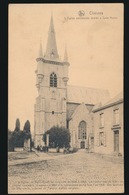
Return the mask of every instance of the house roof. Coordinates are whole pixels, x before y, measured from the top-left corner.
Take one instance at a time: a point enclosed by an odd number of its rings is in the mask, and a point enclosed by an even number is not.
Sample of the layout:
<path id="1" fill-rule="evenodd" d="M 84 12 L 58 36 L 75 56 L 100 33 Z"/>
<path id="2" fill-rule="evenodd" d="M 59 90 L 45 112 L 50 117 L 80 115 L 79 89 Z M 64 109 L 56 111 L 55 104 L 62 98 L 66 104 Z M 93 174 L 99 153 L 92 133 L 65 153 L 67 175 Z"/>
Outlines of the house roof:
<path id="1" fill-rule="evenodd" d="M 92 110 L 92 111 L 95 110 L 96 110 L 102 106 L 102 103 L 100 102 L 94 106 Z"/>
<path id="2" fill-rule="evenodd" d="M 100 102 L 104 103 L 109 100 L 110 96 L 108 90 L 99 89 L 93 88 L 84 87 L 76 86 L 67 86 L 67 102 L 76 103 L 80 103 L 84 102 L 86 104 L 90 104 L 94 105 L 99 103 Z"/>
<path id="3" fill-rule="evenodd" d="M 113 98 L 109 101 L 104 104 L 103 106 L 111 104 L 121 100 L 123 100 L 123 92 L 121 92 L 118 94 Z"/>
<path id="4" fill-rule="evenodd" d="M 116 95 L 116 96 L 105 103 L 104 104 L 100 104 L 100 106 L 96 107 L 93 108 L 93 111 L 97 111 L 111 106 L 119 103 L 123 102 L 123 92 L 120 92 L 120 93 Z"/>

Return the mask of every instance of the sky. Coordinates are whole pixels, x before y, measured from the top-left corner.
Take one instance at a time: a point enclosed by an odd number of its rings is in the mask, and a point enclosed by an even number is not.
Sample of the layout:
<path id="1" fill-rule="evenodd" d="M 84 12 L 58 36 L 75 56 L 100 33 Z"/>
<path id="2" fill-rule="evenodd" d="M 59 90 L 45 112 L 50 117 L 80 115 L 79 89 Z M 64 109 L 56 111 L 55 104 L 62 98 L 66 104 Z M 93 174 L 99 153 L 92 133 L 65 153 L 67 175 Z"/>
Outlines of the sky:
<path id="1" fill-rule="evenodd" d="M 63 61 L 65 46 L 67 45 L 68 58 L 70 63 L 69 72 L 69 78 L 68 85 L 72 85 L 96 88 L 105 89 L 109 90 L 110 96 L 113 97 L 119 93 L 123 88 L 123 13 L 123 4 L 9 4 L 9 30 L 8 34 L 9 38 L 9 43 L 8 47 L 9 53 L 9 65 L 8 63 L 9 71 L 9 94 L 8 98 L 9 102 L 8 107 L 8 128 L 14 131 L 16 119 L 20 118 L 20 127 L 22 130 L 26 120 L 30 121 L 32 134 L 33 133 L 34 123 L 34 108 L 35 98 L 39 95 L 36 86 L 36 76 L 35 71 L 37 67 L 36 57 L 38 57 L 40 42 L 41 39 L 43 49 L 43 53 L 45 53 L 49 26 L 50 22 L 51 14 L 53 15 L 57 46 L 60 57 Z M 80 10 L 84 10 L 85 15 L 80 17 L 78 13 Z"/>

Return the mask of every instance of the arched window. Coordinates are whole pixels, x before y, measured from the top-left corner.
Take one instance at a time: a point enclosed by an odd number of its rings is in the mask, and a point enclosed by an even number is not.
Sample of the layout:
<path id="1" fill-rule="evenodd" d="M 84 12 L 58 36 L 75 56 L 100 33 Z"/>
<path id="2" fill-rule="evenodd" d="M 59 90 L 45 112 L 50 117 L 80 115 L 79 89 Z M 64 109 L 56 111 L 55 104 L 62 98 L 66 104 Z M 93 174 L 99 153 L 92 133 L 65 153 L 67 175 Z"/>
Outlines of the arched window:
<path id="1" fill-rule="evenodd" d="M 86 139 L 86 122 L 85 121 L 81 121 L 79 124 L 78 129 L 78 139 Z"/>
<path id="2" fill-rule="evenodd" d="M 53 73 L 55 72 L 51 73 L 50 78 L 50 87 L 57 87 L 57 77 L 55 73 Z"/>

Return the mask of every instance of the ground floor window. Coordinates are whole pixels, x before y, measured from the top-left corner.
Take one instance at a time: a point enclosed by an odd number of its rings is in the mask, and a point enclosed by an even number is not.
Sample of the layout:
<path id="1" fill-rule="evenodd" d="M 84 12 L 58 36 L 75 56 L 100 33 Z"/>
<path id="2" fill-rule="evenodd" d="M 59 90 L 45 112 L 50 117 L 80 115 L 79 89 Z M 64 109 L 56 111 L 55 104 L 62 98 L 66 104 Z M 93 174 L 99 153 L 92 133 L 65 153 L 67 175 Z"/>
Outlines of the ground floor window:
<path id="1" fill-rule="evenodd" d="M 97 138 L 98 146 L 106 146 L 106 132 L 98 132 L 97 134 Z"/>
<path id="2" fill-rule="evenodd" d="M 99 145 L 102 146 L 104 145 L 104 132 L 100 132 L 99 135 Z"/>

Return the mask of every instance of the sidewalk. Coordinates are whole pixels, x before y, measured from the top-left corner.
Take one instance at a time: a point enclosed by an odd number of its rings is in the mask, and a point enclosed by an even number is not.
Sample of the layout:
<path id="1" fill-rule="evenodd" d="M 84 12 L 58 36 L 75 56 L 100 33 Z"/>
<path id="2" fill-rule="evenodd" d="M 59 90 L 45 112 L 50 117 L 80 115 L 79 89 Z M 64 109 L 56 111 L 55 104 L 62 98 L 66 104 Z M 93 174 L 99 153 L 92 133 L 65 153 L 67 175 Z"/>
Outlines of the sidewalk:
<path id="1" fill-rule="evenodd" d="M 124 157 L 120 156 L 117 156 L 106 154 L 92 153 L 90 153 L 99 158 L 105 159 L 103 160 L 109 161 L 115 163 L 120 163 L 120 164 L 124 163 Z"/>
<path id="2" fill-rule="evenodd" d="M 23 159 L 19 159 L 10 161 L 8 159 L 8 166 L 20 165 L 22 164 L 33 163 L 41 161 L 49 160 L 54 159 L 60 157 L 65 157 L 66 155 L 67 154 L 59 153 L 51 153 L 37 152 L 38 151 L 34 152 L 33 150 L 32 155 L 32 156 L 28 158 Z"/>

